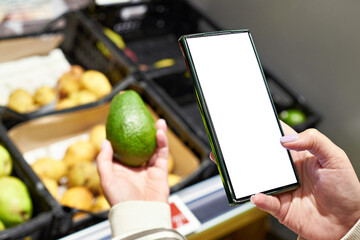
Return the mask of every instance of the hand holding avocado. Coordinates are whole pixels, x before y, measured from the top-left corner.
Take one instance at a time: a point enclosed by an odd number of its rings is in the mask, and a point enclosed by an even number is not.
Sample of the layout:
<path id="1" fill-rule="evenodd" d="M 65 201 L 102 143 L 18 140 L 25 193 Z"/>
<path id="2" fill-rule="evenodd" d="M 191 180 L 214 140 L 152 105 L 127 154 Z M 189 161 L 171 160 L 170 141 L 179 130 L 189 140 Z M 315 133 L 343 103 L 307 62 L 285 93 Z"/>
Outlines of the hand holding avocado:
<path id="1" fill-rule="evenodd" d="M 166 123 L 162 118 L 156 121 L 156 133 L 155 137 L 156 141 L 156 147 L 146 166 L 137 167 L 135 168 L 126 166 L 117 161 L 113 161 L 113 155 L 114 151 L 112 146 L 108 140 L 104 141 L 100 152 L 97 158 L 97 164 L 103 190 L 105 195 L 111 206 L 124 201 L 135 200 L 161 201 L 167 203 L 169 194 L 168 175 L 168 153 L 169 155 L 168 143 L 166 133 L 167 128 Z"/>

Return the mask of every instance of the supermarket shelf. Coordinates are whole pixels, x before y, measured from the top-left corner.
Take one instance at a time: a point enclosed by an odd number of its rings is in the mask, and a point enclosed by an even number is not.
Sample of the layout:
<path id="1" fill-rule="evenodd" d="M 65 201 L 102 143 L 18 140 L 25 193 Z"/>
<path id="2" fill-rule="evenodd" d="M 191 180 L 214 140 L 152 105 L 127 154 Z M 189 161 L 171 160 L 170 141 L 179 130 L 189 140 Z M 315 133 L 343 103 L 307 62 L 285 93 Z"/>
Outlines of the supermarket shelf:
<path id="1" fill-rule="evenodd" d="M 266 213 L 259 210 L 251 203 L 247 203 L 234 207 L 229 207 L 225 194 L 220 177 L 217 175 L 177 192 L 171 196 L 177 195 L 198 219 L 201 223 L 201 226 L 194 232 L 186 237 L 189 239 L 215 239 L 224 236 L 257 220 L 266 217 Z M 88 228 L 87 228 L 63 238 L 61 240 L 95 239 L 99 239 L 103 240 L 107 239 L 111 239 L 111 233 L 109 221 L 107 220 Z"/>

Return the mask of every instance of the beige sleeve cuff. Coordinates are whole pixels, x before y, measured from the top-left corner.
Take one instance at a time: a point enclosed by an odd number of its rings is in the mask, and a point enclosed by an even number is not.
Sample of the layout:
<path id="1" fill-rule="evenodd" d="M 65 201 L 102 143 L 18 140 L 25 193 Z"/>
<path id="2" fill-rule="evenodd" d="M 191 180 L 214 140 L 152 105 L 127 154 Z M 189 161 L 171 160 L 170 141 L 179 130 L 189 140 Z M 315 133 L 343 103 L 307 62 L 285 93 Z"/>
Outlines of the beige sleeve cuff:
<path id="1" fill-rule="evenodd" d="M 118 204 L 112 207 L 109 213 L 109 219 L 112 232 L 112 238 L 117 237 L 120 235 L 128 235 L 133 233 L 156 228 L 172 228 L 171 221 L 171 216 L 170 207 L 167 203 L 151 201 L 126 201 Z"/>
<path id="2" fill-rule="evenodd" d="M 341 238 L 341 240 L 359 240 L 360 238 L 360 218 L 357 222 L 344 237 Z M 300 236 L 296 239 L 299 240 L 306 240 Z"/>
<path id="3" fill-rule="evenodd" d="M 360 238 L 360 218 L 357 222 L 343 238 L 340 239 L 342 240 L 359 240 Z"/>

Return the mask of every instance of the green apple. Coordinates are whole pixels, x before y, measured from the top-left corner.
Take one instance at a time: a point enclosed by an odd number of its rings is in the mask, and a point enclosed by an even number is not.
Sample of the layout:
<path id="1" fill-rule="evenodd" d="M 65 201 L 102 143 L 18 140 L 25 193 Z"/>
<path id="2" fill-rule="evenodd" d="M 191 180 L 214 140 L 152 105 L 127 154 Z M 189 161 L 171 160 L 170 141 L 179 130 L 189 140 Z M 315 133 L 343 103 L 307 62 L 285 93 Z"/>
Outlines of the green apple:
<path id="1" fill-rule="evenodd" d="M 7 228 L 14 226 L 18 224 L 22 223 L 31 218 L 33 209 L 32 201 L 28 190 L 25 184 L 19 179 L 15 177 L 11 176 L 5 176 L 0 178 L 0 221 L 2 221 Z"/>
<path id="2" fill-rule="evenodd" d="M 7 176 L 11 174 L 12 170 L 12 159 L 9 153 L 5 147 L 0 144 L 0 177 L 5 176 Z"/>
<path id="3" fill-rule="evenodd" d="M 281 120 L 290 126 L 294 126 L 305 122 L 306 120 L 306 116 L 301 110 L 295 109 L 289 109 L 282 111 L 279 115 L 280 120 Z"/>
<path id="4" fill-rule="evenodd" d="M 4 224 L 1 220 L 0 222 L 0 231 L 2 231 L 6 229 Z"/>

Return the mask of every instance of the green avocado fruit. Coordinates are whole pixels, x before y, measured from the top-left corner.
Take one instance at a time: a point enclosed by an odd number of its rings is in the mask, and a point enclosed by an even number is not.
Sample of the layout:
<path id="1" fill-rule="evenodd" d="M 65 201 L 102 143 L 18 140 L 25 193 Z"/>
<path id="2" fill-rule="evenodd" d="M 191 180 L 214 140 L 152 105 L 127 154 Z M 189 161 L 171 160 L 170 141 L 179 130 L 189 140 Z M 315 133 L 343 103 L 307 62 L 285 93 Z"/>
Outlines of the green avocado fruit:
<path id="1" fill-rule="evenodd" d="M 280 120 L 281 120 L 290 126 L 294 126 L 305 122 L 306 120 L 306 116 L 301 110 L 295 109 L 289 109 L 282 111 L 279 116 Z"/>
<path id="2" fill-rule="evenodd" d="M 11 174 L 12 170 L 12 160 L 11 156 L 5 147 L 0 144 L 0 177 L 5 176 L 7 176 Z"/>
<path id="3" fill-rule="evenodd" d="M 5 176 L 0 178 L 0 221 L 2 221 L 7 228 L 17 225 L 26 221 L 30 219 L 32 215 L 33 207 L 32 201 L 28 190 L 25 184 L 19 179 L 15 177 L 11 176 Z"/>
<path id="4" fill-rule="evenodd" d="M 143 165 L 154 154 L 156 147 L 156 128 L 154 119 L 141 97 L 135 90 L 127 90 L 115 96 L 112 100 L 106 122 L 106 137 L 111 142 L 114 152 L 114 158 L 121 163 L 133 167 L 138 167 Z"/>

